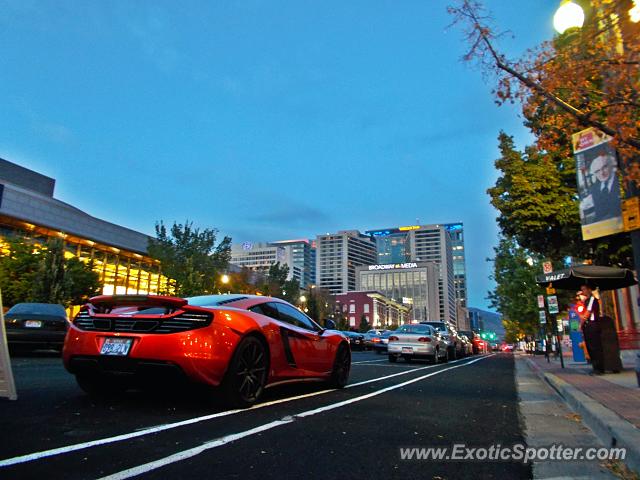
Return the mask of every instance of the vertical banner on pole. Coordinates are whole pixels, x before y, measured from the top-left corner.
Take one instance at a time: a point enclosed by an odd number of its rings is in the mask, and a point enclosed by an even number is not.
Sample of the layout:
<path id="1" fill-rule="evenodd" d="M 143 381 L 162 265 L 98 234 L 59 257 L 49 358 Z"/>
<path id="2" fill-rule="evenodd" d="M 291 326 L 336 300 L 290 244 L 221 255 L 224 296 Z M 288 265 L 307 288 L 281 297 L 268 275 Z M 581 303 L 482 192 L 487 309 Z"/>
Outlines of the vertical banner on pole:
<path id="1" fill-rule="evenodd" d="M 611 138 L 593 127 L 572 135 L 572 141 L 576 164 L 578 193 L 580 200 L 580 215 L 583 240 L 588 240 L 618 233 L 624 231 L 624 227 L 621 206 L 621 196 L 620 179 L 618 173 L 616 152 L 610 144 Z"/>
<path id="2" fill-rule="evenodd" d="M 5 326 L 1 291 L 0 294 L 0 397 L 6 397 L 12 400 L 18 399 L 11 367 L 10 359 Z"/>

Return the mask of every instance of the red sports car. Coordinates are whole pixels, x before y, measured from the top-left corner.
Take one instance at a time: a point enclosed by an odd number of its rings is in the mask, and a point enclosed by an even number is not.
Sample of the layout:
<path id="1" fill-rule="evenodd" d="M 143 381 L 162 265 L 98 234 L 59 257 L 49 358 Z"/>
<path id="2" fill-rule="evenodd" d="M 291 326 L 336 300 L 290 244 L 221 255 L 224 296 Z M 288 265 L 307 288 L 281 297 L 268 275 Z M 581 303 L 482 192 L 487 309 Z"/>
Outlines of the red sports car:
<path id="1" fill-rule="evenodd" d="M 266 386 L 297 380 L 320 379 L 337 388 L 345 387 L 350 372 L 351 356 L 348 340 L 339 332 L 322 327 L 296 308 L 280 299 L 262 296 L 228 294 L 184 298 L 124 295 L 94 297 L 80 311 L 69 328 L 63 348 L 63 358 L 66 369 L 75 375 L 81 388 L 90 394 L 104 395 L 151 382 L 161 384 L 170 377 L 176 377 L 219 388 L 226 401 L 235 406 L 247 407 L 256 402 Z"/>

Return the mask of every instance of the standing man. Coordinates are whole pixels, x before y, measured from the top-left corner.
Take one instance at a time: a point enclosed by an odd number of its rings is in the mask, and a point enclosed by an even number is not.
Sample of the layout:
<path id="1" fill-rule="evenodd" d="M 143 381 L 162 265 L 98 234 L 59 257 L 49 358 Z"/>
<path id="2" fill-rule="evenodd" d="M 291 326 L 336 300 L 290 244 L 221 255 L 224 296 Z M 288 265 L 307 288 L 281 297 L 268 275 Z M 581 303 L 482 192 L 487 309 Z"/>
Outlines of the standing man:
<path id="1" fill-rule="evenodd" d="M 589 285 L 585 284 L 580 287 L 581 293 L 586 299 L 585 301 L 586 307 L 581 315 L 581 328 L 583 332 L 585 344 L 590 357 L 593 369 L 593 374 L 599 375 L 604 373 L 604 362 L 603 347 L 601 339 L 601 330 L 599 322 L 600 316 L 600 308 L 599 301 L 593 294 L 593 290 Z"/>
<path id="2" fill-rule="evenodd" d="M 597 222 L 621 216 L 620 189 L 616 172 L 616 161 L 614 156 L 607 153 L 603 153 L 595 158 L 590 165 L 590 173 L 598 180 L 590 187 L 590 192 L 593 202 L 595 215 L 592 222 Z"/>

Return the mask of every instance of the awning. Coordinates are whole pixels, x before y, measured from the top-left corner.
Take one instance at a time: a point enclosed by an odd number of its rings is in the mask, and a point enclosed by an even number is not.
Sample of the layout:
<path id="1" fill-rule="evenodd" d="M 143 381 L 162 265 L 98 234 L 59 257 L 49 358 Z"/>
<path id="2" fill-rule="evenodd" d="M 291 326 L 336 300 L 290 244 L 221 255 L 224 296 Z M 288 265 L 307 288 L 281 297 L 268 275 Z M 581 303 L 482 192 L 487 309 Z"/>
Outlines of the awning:
<path id="1" fill-rule="evenodd" d="M 552 288 L 563 289 L 570 289 L 577 290 L 583 285 L 587 285 L 593 288 L 599 287 L 602 290 L 610 290 L 627 287 L 638 283 L 632 271 L 628 269 L 591 265 L 577 265 L 567 269 L 555 271 L 548 274 L 538 275 L 536 278 L 537 283 L 544 286 L 551 284 Z"/>

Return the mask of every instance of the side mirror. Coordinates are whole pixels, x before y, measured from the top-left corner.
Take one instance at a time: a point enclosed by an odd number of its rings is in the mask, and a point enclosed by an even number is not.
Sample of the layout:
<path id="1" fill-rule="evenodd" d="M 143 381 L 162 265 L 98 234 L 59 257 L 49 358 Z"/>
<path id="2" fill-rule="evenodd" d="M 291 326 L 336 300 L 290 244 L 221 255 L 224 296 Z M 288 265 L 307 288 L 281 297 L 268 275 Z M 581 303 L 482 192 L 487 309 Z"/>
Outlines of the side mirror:
<path id="1" fill-rule="evenodd" d="M 325 329 L 334 330 L 336 329 L 336 322 L 330 319 L 325 319 L 324 323 Z"/>

